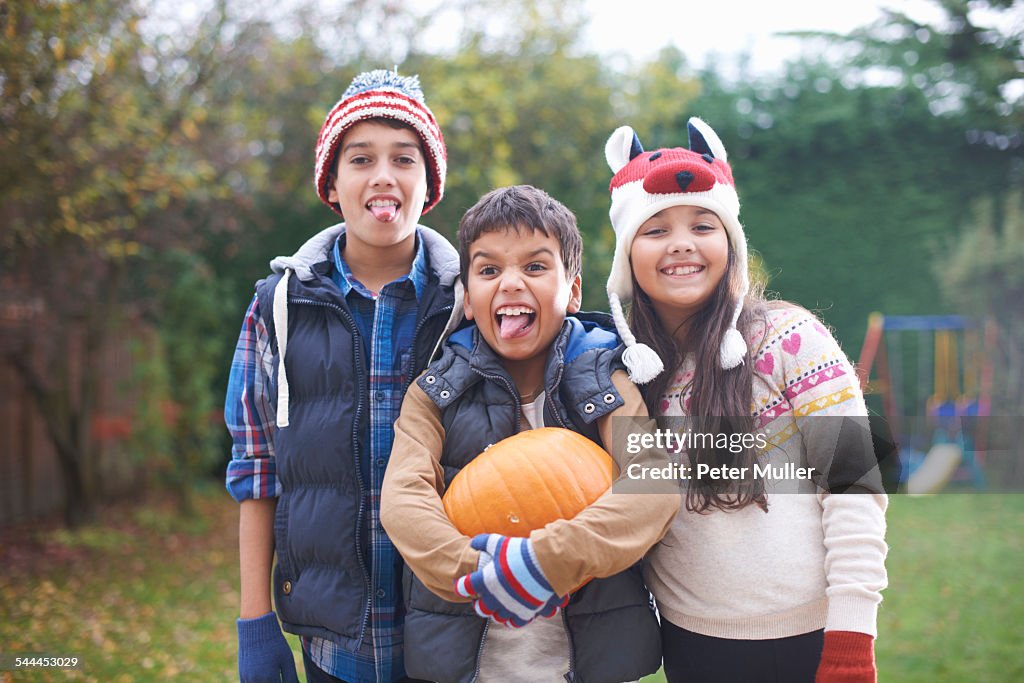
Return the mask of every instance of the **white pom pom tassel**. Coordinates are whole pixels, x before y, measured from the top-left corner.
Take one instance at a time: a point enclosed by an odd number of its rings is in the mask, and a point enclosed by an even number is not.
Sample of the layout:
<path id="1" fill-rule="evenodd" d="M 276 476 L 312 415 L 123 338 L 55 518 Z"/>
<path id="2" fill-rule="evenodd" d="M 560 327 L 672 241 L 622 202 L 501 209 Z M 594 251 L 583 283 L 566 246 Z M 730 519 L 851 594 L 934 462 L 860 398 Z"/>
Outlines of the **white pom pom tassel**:
<path id="1" fill-rule="evenodd" d="M 747 272 L 746 250 L 745 243 L 741 243 L 741 248 L 738 249 L 738 256 L 741 279 L 740 290 L 737 303 L 734 309 L 729 328 L 723 337 L 720 347 L 720 364 L 723 369 L 730 370 L 744 363 L 747 352 L 747 346 L 742 334 L 737 329 L 738 321 L 741 314 L 744 302 L 749 290 L 749 280 Z"/>
<path id="2" fill-rule="evenodd" d="M 644 384 L 652 380 L 662 373 L 664 366 L 663 362 L 656 352 L 647 345 L 638 342 L 626 348 L 622 356 L 623 361 L 627 368 L 630 380 L 636 384 Z"/>
<path id="3" fill-rule="evenodd" d="M 724 335 L 720 348 L 720 363 L 722 368 L 728 370 L 737 367 L 743 363 L 747 352 L 747 346 L 742 336 L 735 327 L 730 327 Z"/>
<path id="4" fill-rule="evenodd" d="M 616 329 L 626 348 L 622 355 L 622 359 L 627 368 L 630 380 L 636 384 L 643 384 L 652 380 L 660 374 L 664 368 L 663 362 L 656 352 L 648 346 L 637 342 L 626 322 L 619 296 L 615 293 L 609 291 L 609 298 L 610 308 Z"/>

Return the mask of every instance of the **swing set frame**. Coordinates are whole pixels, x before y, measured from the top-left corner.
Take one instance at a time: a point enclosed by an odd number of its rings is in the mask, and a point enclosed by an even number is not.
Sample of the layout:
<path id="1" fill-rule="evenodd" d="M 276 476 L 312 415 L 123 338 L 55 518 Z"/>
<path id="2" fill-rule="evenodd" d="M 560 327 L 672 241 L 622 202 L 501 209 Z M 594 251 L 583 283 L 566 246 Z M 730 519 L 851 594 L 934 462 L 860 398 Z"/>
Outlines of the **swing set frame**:
<path id="1" fill-rule="evenodd" d="M 976 488 L 985 488 L 983 469 L 986 435 L 983 430 L 964 431 L 962 418 L 990 416 L 993 381 L 993 357 L 997 342 L 997 328 L 993 321 L 955 315 L 887 316 L 875 311 L 869 316 L 867 330 L 857 366 L 857 373 L 864 395 L 880 395 L 884 413 L 901 452 L 929 452 L 937 445 L 957 445 L 962 449 L 963 459 L 952 473 L 953 480 L 970 480 Z M 916 386 L 908 399 L 903 376 L 904 339 L 907 333 L 915 334 L 918 340 Z M 915 463 L 908 461 L 902 471 L 908 476 L 915 468 Z"/>

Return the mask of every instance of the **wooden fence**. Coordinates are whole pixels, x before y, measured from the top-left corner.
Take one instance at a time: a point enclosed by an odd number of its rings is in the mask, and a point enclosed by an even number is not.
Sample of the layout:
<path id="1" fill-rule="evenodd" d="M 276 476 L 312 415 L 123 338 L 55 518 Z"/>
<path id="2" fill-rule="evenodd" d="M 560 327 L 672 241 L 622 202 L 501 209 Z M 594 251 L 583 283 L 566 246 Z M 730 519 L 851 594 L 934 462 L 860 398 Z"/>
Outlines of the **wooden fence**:
<path id="1" fill-rule="evenodd" d="M 0 357 L 0 526 L 31 521 L 58 515 L 64 509 L 65 499 L 63 474 L 43 421 L 15 369 Z M 137 330 L 133 335 L 120 335 L 109 343 L 102 353 L 102 380 L 96 400 L 96 410 L 91 423 L 92 434 L 99 442 L 99 461 L 97 465 L 101 487 L 100 494 L 105 498 L 124 495 L 140 484 L 143 464 L 141 455 L 132 453 L 128 443 L 132 428 L 132 401 L 130 385 L 136 367 L 128 338 L 146 339 L 145 330 Z M 0 319 L 0 334 L 4 334 L 4 324 Z"/>

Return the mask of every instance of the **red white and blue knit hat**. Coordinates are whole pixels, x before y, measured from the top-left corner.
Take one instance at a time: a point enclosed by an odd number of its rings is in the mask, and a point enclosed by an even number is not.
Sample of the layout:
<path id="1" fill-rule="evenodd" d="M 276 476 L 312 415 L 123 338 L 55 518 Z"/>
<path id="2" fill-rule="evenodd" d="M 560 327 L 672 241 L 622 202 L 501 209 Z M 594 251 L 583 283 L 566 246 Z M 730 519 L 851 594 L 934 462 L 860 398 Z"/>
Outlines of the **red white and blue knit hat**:
<path id="1" fill-rule="evenodd" d="M 645 152 L 635 132 L 628 126 L 619 127 L 610 137 L 605 147 L 606 159 L 614 174 L 609 187 L 611 194 L 610 218 L 616 235 L 616 245 L 607 285 L 611 310 L 619 335 L 627 347 L 623 359 L 634 382 L 645 383 L 657 377 L 664 369 L 662 361 L 653 349 L 637 342 L 623 315 L 622 302 L 631 300 L 633 295 L 630 249 L 638 228 L 657 212 L 673 206 L 697 206 L 713 211 L 722 221 L 735 254 L 740 283 L 740 289 L 730 326 L 720 342 L 719 352 L 721 368 L 730 369 L 743 363 L 747 350 L 746 343 L 736 327 L 749 286 L 746 239 L 739 217 L 740 205 L 726 151 L 718 135 L 701 119 L 694 117 L 688 121 L 689 149 L 669 148 Z"/>
<path id="2" fill-rule="evenodd" d="M 346 131 L 357 122 L 370 118 L 386 118 L 401 121 L 411 126 L 419 137 L 426 154 L 428 187 L 428 194 L 422 212 L 426 213 L 442 199 L 446 173 L 447 152 L 442 134 L 433 114 L 426 104 L 417 76 L 401 76 L 394 71 L 380 69 L 361 73 L 351 83 L 340 100 L 329 112 L 319 134 L 315 151 L 315 186 L 319 198 L 341 216 L 341 206 L 328 200 L 331 174 L 340 143 Z"/>

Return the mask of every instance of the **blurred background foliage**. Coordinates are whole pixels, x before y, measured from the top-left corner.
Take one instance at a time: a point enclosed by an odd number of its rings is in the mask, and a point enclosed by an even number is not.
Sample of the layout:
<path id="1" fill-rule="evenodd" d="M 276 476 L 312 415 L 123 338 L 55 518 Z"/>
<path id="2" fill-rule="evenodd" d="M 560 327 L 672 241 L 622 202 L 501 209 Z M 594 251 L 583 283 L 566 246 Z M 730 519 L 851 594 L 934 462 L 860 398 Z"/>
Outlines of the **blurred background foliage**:
<path id="1" fill-rule="evenodd" d="M 450 168 L 444 201 L 423 220 L 453 239 L 461 213 L 493 186 L 524 182 L 542 187 L 576 211 L 585 239 L 584 306 L 601 310 L 611 249 L 604 142 L 615 126 L 630 123 L 647 147 L 686 145 L 686 118 L 698 114 L 714 126 L 727 147 L 743 202 L 742 218 L 771 290 L 816 311 L 833 327 L 848 354 L 856 358 L 869 313 L 918 314 L 953 312 L 993 315 L 1004 327 L 1004 355 L 1022 372 L 1024 235 L 1020 212 L 1024 170 L 1024 27 L 1020 21 L 988 22 L 1020 11 L 1011 0 L 934 0 L 945 18 L 928 26 L 896 12 L 848 35 L 803 34 L 809 49 L 774 75 L 694 66 L 674 47 L 642 62 L 585 49 L 578 38 L 587 16 L 576 0 L 442 2 L 432 9 L 363 0 L 331 4 L 212 0 L 181 7 L 156 0 L 5 0 L 0 2 L 0 281 L 4 305 L 0 361 L 12 367 L 38 409 L 62 466 L 71 525 L 88 518 L 100 490 L 98 460 L 103 446 L 90 428 L 103 375 L 98 358 L 111 339 L 137 338 L 134 435 L 147 480 L 179 490 L 186 508 L 190 481 L 222 470 L 228 449 L 217 416 L 243 311 L 271 256 L 289 253 L 333 219 L 311 188 L 312 147 L 323 116 L 358 71 L 395 65 L 404 73 L 417 73 L 447 140 Z M 1021 381 L 1002 387 L 1007 414 L 1022 414 Z M 431 44 L 431 29 L 444 19 L 456 38 L 443 48 Z"/>

